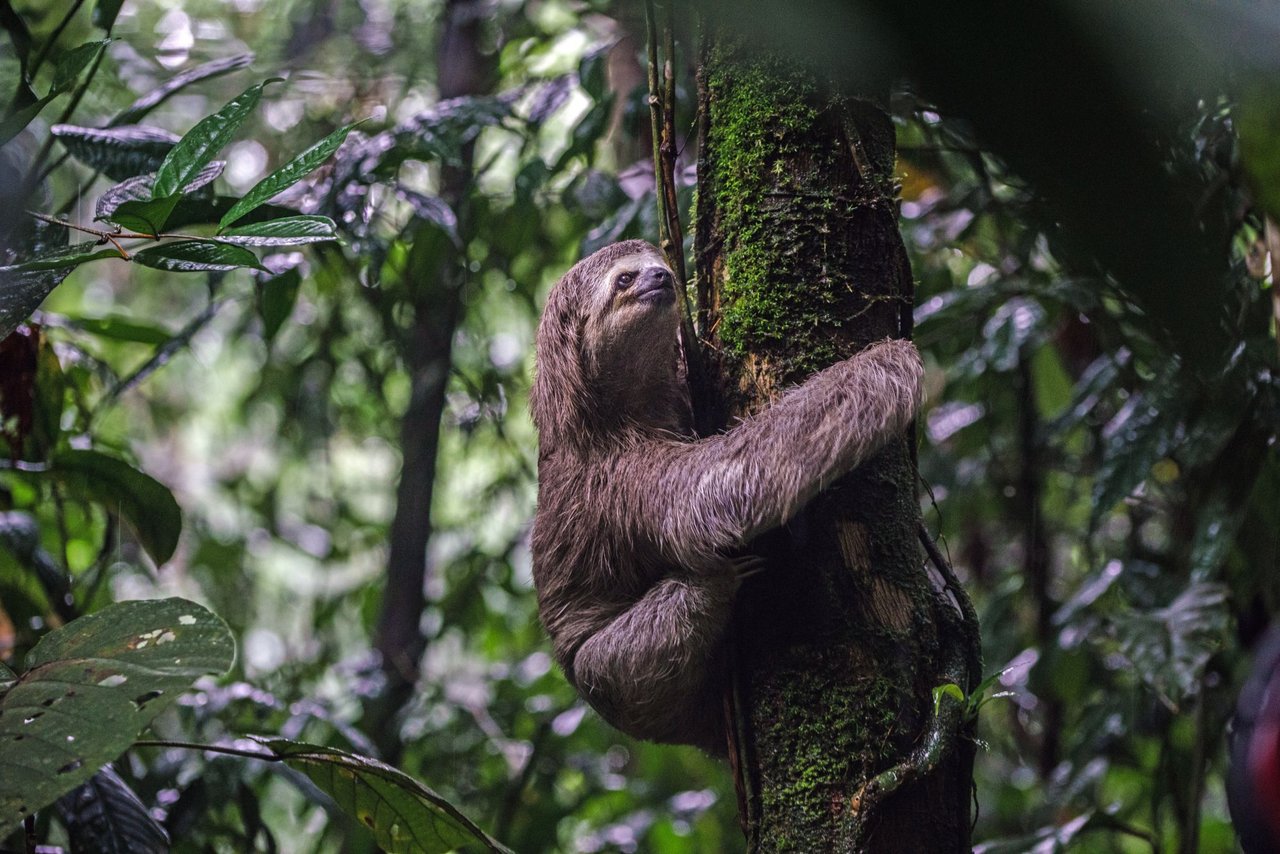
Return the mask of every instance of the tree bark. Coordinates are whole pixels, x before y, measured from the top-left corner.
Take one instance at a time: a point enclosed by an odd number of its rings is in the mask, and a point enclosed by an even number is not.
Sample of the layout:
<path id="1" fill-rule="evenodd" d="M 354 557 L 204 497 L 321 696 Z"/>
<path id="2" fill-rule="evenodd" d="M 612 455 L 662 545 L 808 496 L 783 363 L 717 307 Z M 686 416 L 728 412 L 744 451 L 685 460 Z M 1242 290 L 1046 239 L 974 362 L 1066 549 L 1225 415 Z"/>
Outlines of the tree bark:
<path id="1" fill-rule="evenodd" d="M 760 851 L 969 851 L 972 741 L 957 737 L 936 767 L 881 800 L 864 785 L 902 762 L 929 737 L 935 686 L 956 681 L 965 692 L 973 688 L 976 629 L 962 618 L 957 599 L 931 580 L 919 542 L 920 516 L 914 490 L 914 438 L 907 436 L 822 493 L 794 522 L 752 544 L 769 568 L 744 582 L 735 619 L 735 737 L 749 845 Z M 758 409 L 787 386 L 877 340 L 910 334 L 912 284 L 910 268 L 896 223 L 895 135 L 878 86 L 868 82 L 866 94 L 841 94 L 789 59 L 756 53 L 726 38 L 704 47 L 700 86 L 701 129 L 696 248 L 700 327 L 712 346 L 722 378 L 722 420 Z"/>

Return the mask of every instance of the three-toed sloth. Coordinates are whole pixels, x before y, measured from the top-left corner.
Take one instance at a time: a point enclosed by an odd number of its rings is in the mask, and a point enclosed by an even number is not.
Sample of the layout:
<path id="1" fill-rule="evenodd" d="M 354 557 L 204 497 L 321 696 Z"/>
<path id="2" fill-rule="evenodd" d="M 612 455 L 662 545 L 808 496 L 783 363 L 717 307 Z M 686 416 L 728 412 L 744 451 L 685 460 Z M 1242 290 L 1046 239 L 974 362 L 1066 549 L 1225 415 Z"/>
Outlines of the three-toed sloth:
<path id="1" fill-rule="evenodd" d="M 635 239 L 607 246 L 575 264 L 551 291 L 539 327 L 531 409 L 539 433 L 538 504 L 532 537 L 533 569 L 541 619 L 553 641 L 556 658 L 571 683 L 608 722 L 636 738 L 693 745 L 724 753 L 721 648 L 744 561 L 735 557 L 752 538 L 789 520 L 820 490 L 870 456 L 909 424 L 920 403 L 922 366 L 916 349 L 907 341 L 886 340 L 816 374 L 728 432 L 698 439 L 691 429 L 687 397 L 677 367 L 677 316 L 673 277 L 656 247 Z"/>

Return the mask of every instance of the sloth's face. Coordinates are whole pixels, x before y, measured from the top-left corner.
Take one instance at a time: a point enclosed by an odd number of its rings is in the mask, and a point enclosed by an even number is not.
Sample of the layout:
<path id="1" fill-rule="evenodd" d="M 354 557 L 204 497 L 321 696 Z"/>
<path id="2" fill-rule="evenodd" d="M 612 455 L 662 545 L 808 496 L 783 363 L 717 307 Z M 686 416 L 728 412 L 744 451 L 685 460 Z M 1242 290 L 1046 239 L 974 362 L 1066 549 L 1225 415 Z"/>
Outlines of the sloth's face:
<path id="1" fill-rule="evenodd" d="M 595 282 L 589 321 L 604 338 L 614 340 L 635 333 L 651 336 L 660 330 L 669 327 L 674 333 L 675 313 L 675 286 L 673 274 L 657 253 L 645 252 L 626 256 L 618 260 Z"/>
<path id="2" fill-rule="evenodd" d="M 641 252 L 622 257 L 593 283 L 589 301 L 586 337 L 593 361 L 601 367 L 621 368 L 623 363 L 629 363 L 628 371 L 644 368 L 636 362 L 645 362 L 647 354 L 658 353 L 667 358 L 675 338 L 677 323 L 674 276 L 657 252 Z"/>

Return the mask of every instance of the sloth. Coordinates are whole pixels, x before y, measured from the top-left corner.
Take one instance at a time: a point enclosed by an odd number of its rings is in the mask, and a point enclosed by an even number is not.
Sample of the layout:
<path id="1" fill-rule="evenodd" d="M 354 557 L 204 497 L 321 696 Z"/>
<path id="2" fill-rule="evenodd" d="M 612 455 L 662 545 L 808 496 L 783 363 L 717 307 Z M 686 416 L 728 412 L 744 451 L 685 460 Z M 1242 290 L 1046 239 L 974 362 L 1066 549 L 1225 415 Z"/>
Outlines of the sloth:
<path id="1" fill-rule="evenodd" d="M 529 400 L 539 437 L 538 500 L 531 541 L 539 613 L 565 677 L 606 721 L 630 736 L 665 743 L 692 744 L 719 755 L 726 751 L 721 700 L 725 683 L 724 639 L 738 585 L 759 561 L 743 557 L 743 547 L 757 535 L 786 523 L 819 491 L 904 431 L 920 405 L 922 365 L 912 343 L 888 339 L 820 372 L 726 432 L 704 438 L 695 437 L 678 357 L 678 321 L 674 277 L 654 245 L 631 239 L 605 247 L 575 264 L 551 290 L 536 335 L 536 374 Z"/>

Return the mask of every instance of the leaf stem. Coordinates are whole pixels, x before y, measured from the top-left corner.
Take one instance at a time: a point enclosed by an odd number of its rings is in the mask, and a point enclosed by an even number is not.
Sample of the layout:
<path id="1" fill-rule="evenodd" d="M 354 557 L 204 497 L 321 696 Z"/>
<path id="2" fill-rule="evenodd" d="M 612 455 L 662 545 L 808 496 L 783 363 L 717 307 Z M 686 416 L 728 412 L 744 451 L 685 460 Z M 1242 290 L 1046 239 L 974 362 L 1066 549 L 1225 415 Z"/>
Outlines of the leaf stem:
<path id="1" fill-rule="evenodd" d="M 121 253 L 123 258 L 128 260 L 130 256 L 118 241 L 124 239 L 133 239 L 157 241 L 163 239 L 183 239 L 214 243 L 222 243 L 214 237 L 190 234 L 181 232 L 161 232 L 150 234 L 119 230 L 109 231 L 75 223 L 35 211 L 28 210 L 27 213 L 35 218 L 50 224 L 57 225 L 96 236 L 103 241 L 111 242 Z"/>
<path id="2" fill-rule="evenodd" d="M 215 745 L 204 744 L 182 741 L 160 740 L 138 740 L 133 743 L 133 747 L 156 747 L 186 749 L 254 759 L 270 762 L 283 762 L 283 757 L 272 753 Z"/>

